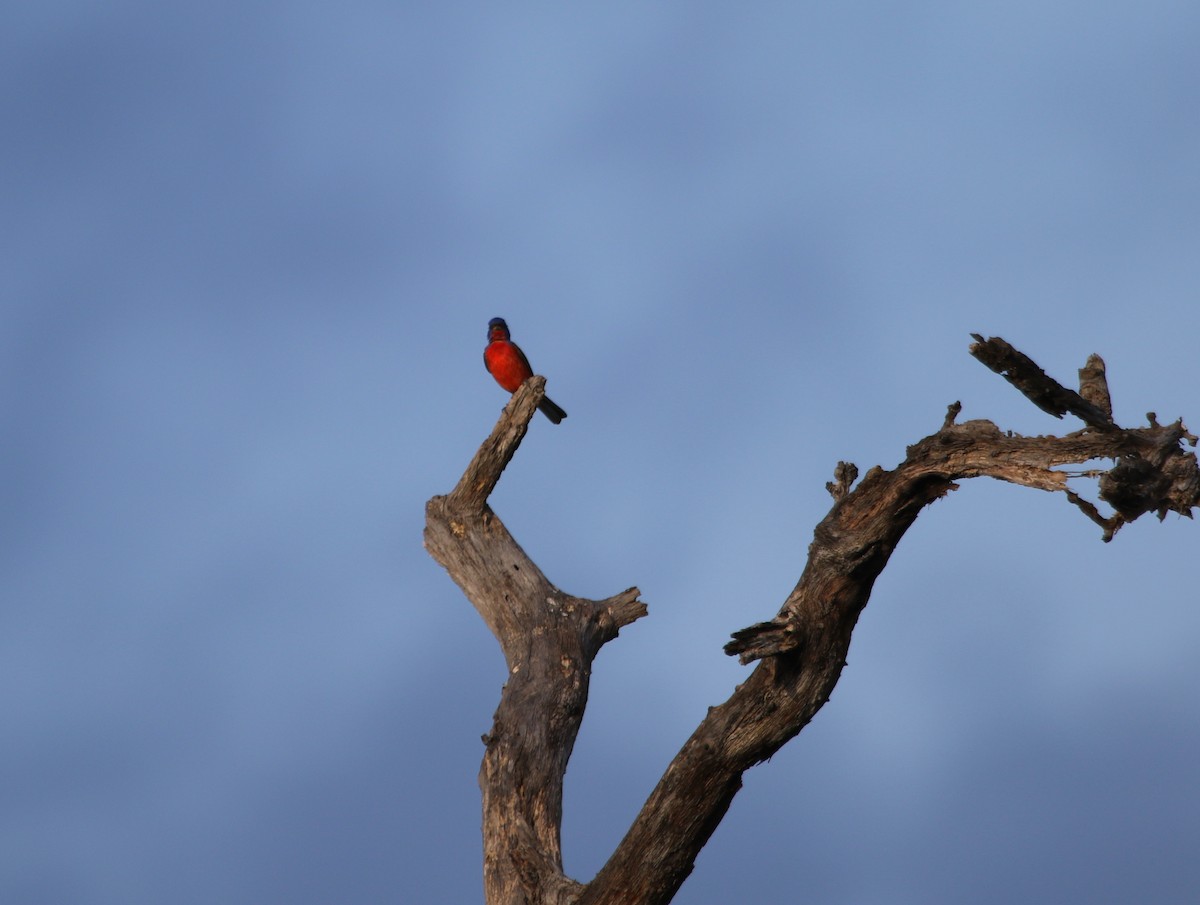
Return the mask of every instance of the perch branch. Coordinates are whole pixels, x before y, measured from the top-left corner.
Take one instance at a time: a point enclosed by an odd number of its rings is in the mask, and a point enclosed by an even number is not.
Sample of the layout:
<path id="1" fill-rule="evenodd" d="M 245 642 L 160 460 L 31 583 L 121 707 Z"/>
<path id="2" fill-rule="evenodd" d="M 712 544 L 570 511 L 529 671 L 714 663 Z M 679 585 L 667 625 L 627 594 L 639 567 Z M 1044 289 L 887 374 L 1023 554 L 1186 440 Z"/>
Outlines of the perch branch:
<path id="1" fill-rule="evenodd" d="M 511 460 L 525 435 L 534 412 L 545 393 L 545 378 L 534 375 L 517 389 L 487 440 L 482 444 L 448 498 L 449 508 L 466 512 L 482 512 L 503 471 Z"/>
<path id="2" fill-rule="evenodd" d="M 523 439 L 544 390 L 544 377 L 534 376 L 518 389 L 451 494 L 432 498 L 426 505 L 425 547 L 463 591 L 500 643 L 509 673 L 489 734 L 479 779 L 483 795 L 484 883 L 488 905 L 527 903 L 568 903 L 577 897 L 582 886 L 563 874 L 560 835 L 563 779 L 586 705 L 592 663 L 601 646 L 648 611 L 634 587 L 603 600 L 589 600 L 564 593 L 547 579 L 487 505 L 487 499 Z"/>

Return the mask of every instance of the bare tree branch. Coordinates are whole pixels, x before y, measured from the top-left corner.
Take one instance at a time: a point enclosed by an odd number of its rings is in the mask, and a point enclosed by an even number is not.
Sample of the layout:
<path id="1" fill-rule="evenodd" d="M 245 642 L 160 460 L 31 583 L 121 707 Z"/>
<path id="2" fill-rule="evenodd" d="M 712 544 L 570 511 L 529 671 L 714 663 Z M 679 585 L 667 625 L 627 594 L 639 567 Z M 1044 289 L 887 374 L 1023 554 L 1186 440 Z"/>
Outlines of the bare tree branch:
<path id="1" fill-rule="evenodd" d="M 545 378 L 534 376 L 519 388 L 451 495 L 431 498 L 426 508 L 425 547 L 462 589 L 501 644 L 509 672 L 491 732 L 484 737 L 486 751 L 479 777 L 483 800 L 485 894 L 487 903 L 568 903 L 583 887 L 563 875 L 560 836 L 563 778 L 586 704 L 592 663 L 601 646 L 647 612 L 635 587 L 603 600 L 593 601 L 566 594 L 548 581 L 485 502 L 522 440 L 544 390 Z"/>
<path id="2" fill-rule="evenodd" d="M 1200 501 L 1200 476 L 1195 455 L 1182 447 L 1197 440 L 1179 423 L 1124 429 L 1113 423 L 1103 362 L 1094 355 L 1080 373 L 1081 393 L 1066 389 L 1002 339 L 977 337 L 971 353 L 1003 376 L 1042 409 L 1058 417 L 1071 412 L 1089 426 L 1066 436 L 1025 437 L 1002 431 L 988 420 L 956 424 L 960 403 L 951 405 L 939 430 L 907 448 L 905 460 L 892 470 L 873 467 L 857 485 L 858 469 L 840 462 L 828 487 L 835 504 L 817 527 L 800 580 L 774 619 L 737 631 L 724 649 L 744 662 L 762 661 L 726 702 L 712 708 L 669 766 L 612 856 L 591 882 L 582 886 L 562 874 L 559 834 L 562 780 L 583 712 L 592 660 L 602 644 L 646 612 L 635 587 L 602 602 L 570 597 L 550 584 L 486 506 L 486 498 L 522 438 L 545 384 L 533 377 L 518 392 L 454 492 L 427 504 L 426 546 L 462 588 L 501 643 L 510 670 L 479 777 L 484 794 L 485 888 L 489 905 L 664 905 L 672 899 L 740 787 L 743 772 L 772 755 L 806 725 L 829 698 L 843 668 L 854 625 L 897 544 L 924 507 L 972 477 L 988 477 L 1063 495 L 1110 538 L 1123 525 L 1147 512 L 1188 514 Z M 1066 485 L 1070 477 L 1099 476 L 1099 498 L 1115 510 L 1109 517 Z M 1068 472 L 1061 468 L 1100 459 L 1116 460 L 1112 469 Z"/>
<path id="3" fill-rule="evenodd" d="M 769 757 L 796 735 L 828 700 L 844 666 L 853 629 L 874 585 L 901 537 L 925 506 L 956 488 L 960 479 L 986 476 L 1045 491 L 1062 491 L 1105 529 L 1106 541 L 1119 524 L 1149 510 L 1189 512 L 1200 499 L 1196 455 L 1182 451 L 1181 440 L 1196 441 L 1180 424 L 1121 430 L 1103 409 L 1055 383 L 1030 360 L 1002 340 L 979 338 L 971 353 L 1005 376 L 1040 407 L 1058 416 L 1071 411 L 1096 429 L 1062 437 L 1022 437 L 1002 432 L 988 420 L 953 424 L 961 405 L 952 404 L 941 430 L 908 448 L 906 460 L 893 470 L 871 469 L 856 489 L 846 490 L 857 470 L 842 462 L 829 489 L 836 503 L 816 529 L 805 570 L 776 619 L 737 631 L 725 649 L 745 662 L 764 661 L 726 702 L 712 709 L 668 768 L 616 852 L 580 897 L 580 905 L 669 902 L 740 787 L 742 772 Z M 1119 511 L 1106 521 L 1095 507 L 1067 488 L 1068 474 L 1056 467 L 1099 458 L 1117 458 L 1119 464 L 1101 479 L 1102 497 Z"/>
<path id="4" fill-rule="evenodd" d="M 1102 430 L 1114 429 L 1110 404 L 1105 408 L 1090 402 L 1078 393 L 1067 389 L 1047 376 L 1032 360 L 1000 338 L 984 339 L 980 334 L 971 334 L 976 341 L 970 348 L 970 353 L 994 371 L 1002 375 L 1042 410 L 1059 418 L 1070 411 L 1090 426 Z M 1103 363 L 1097 355 L 1095 360 L 1100 361 L 1100 374 L 1103 375 Z"/>
<path id="5" fill-rule="evenodd" d="M 533 412 L 544 395 L 545 378 L 535 375 L 514 393 L 505 410 L 506 417 L 502 417 L 489 437 L 476 453 L 459 482 L 449 496 L 448 507 L 461 511 L 482 512 L 489 496 L 525 436 Z"/>

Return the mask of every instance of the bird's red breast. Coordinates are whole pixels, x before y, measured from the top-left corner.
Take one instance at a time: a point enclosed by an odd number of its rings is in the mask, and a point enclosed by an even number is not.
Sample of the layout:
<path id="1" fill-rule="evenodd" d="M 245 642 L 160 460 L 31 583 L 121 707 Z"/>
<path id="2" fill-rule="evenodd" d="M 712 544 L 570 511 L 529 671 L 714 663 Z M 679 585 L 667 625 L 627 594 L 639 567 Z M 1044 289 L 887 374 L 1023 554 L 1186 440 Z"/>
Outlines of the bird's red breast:
<path id="1" fill-rule="evenodd" d="M 515 392 L 525 380 L 532 376 L 532 368 L 520 348 L 514 343 L 498 335 L 499 330 L 494 330 L 490 341 L 484 352 L 485 365 L 500 386 L 508 392 Z"/>

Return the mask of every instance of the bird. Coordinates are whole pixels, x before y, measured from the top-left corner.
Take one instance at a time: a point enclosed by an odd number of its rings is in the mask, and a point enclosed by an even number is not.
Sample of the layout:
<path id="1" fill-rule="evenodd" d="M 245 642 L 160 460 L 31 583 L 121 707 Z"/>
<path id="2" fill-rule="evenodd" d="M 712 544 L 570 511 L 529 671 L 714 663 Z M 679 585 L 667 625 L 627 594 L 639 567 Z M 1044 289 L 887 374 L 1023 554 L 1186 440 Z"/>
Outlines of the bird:
<path id="1" fill-rule="evenodd" d="M 483 354 L 485 366 L 501 387 L 511 393 L 515 392 L 533 373 L 527 358 L 519 347 L 511 341 L 509 328 L 503 318 L 495 317 L 488 322 L 488 343 Z M 537 407 L 553 424 L 558 424 L 568 415 L 565 411 L 544 395 Z"/>

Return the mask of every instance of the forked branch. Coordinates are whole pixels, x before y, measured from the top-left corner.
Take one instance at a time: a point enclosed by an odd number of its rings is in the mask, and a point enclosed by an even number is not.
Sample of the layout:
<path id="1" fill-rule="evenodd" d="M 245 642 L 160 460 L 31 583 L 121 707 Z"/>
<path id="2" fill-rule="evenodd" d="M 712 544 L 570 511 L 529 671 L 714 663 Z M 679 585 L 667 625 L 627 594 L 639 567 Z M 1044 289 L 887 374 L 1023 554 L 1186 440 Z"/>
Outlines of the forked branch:
<path id="1" fill-rule="evenodd" d="M 603 600 L 590 600 L 566 594 L 552 584 L 525 553 L 485 501 L 522 440 L 544 391 L 545 378 L 534 376 L 519 388 L 451 494 L 431 499 L 426 506 L 425 546 L 468 597 L 502 646 L 509 674 L 491 730 L 484 738 L 486 750 L 479 777 L 483 798 L 485 896 L 488 903 L 544 903 L 573 901 L 582 886 L 563 875 L 560 838 L 563 777 L 586 705 L 592 662 L 602 645 L 616 637 L 619 630 L 647 613 L 635 587 Z"/>

